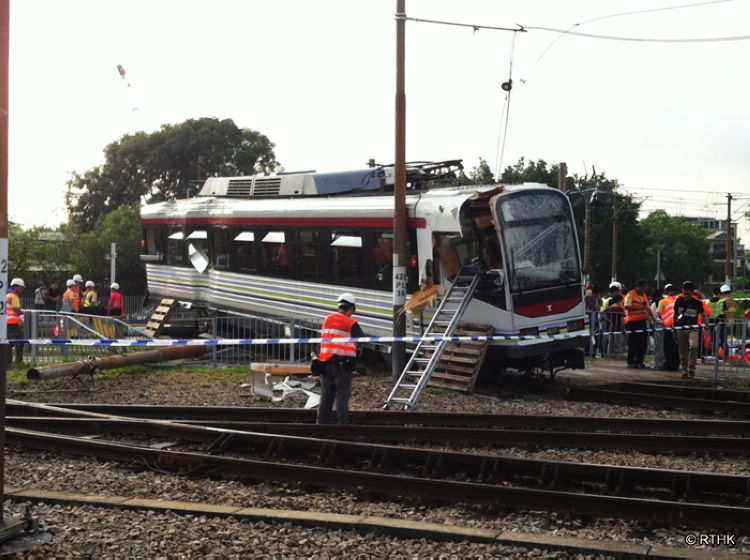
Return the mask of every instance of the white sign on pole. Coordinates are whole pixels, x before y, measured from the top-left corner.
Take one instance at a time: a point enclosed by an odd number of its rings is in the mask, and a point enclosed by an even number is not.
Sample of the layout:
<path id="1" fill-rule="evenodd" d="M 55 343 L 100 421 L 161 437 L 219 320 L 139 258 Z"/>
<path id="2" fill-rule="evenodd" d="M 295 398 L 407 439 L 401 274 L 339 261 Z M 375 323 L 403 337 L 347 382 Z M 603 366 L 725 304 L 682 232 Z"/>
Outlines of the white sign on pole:
<path id="1" fill-rule="evenodd" d="M 402 306 L 405 304 L 406 286 L 406 267 L 400 266 L 393 268 L 393 306 Z"/>
<path id="2" fill-rule="evenodd" d="M 8 279 L 8 238 L 0 238 L 0 293 L 3 297 L 0 301 L 0 340 L 7 340 L 7 311 L 6 307 Z"/>

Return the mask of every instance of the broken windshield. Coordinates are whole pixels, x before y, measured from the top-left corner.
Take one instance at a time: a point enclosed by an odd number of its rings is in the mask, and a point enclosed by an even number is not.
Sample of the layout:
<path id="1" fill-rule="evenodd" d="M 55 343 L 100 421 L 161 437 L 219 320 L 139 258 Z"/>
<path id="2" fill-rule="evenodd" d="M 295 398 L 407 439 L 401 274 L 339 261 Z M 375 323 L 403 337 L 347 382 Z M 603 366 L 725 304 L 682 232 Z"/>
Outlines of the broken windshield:
<path id="1" fill-rule="evenodd" d="M 573 283 L 581 281 L 577 239 L 568 202 L 564 195 L 558 191 L 550 189 L 549 191 L 528 190 L 497 197 L 496 215 L 500 217 L 502 230 L 509 267 L 508 273 L 511 292 L 526 291 Z"/>

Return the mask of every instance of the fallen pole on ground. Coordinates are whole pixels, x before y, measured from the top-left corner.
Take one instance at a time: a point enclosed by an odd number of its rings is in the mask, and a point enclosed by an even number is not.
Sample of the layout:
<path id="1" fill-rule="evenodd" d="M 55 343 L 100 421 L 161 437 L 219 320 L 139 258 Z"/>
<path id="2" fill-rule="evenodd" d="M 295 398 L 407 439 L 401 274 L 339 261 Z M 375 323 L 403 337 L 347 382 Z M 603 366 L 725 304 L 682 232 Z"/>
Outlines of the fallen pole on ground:
<path id="1" fill-rule="evenodd" d="M 104 357 L 91 357 L 85 360 L 28 369 L 26 377 L 30 380 L 52 379 L 63 377 L 71 377 L 83 374 L 92 375 L 102 370 L 115 369 L 137 364 L 151 363 L 196 357 L 203 355 L 207 351 L 207 346 L 175 346 Z"/>

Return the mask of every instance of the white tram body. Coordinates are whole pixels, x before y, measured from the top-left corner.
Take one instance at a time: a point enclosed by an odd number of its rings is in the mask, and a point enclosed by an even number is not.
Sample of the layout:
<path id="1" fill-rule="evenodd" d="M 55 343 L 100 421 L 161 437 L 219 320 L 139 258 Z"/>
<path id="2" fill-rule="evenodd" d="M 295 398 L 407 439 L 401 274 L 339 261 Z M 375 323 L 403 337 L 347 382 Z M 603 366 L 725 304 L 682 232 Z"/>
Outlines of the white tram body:
<path id="1" fill-rule="evenodd" d="M 322 320 L 331 310 L 338 294 L 346 291 L 357 295 L 357 318 L 366 334 L 385 336 L 392 334 L 392 270 L 393 194 L 387 189 L 392 176 L 387 168 L 337 173 L 305 173 L 260 177 L 210 178 L 196 197 L 146 205 L 141 209 L 148 288 L 154 296 L 170 296 L 228 314 L 246 314 Z M 531 339 L 498 341 L 505 364 L 515 367 L 578 367 L 582 363 L 580 336 L 585 335 L 583 295 L 577 237 L 567 196 L 543 184 L 442 187 L 408 193 L 406 199 L 408 239 L 407 292 L 412 293 L 430 277 L 443 293 L 460 264 L 480 256 L 484 245 L 494 245 L 496 255 L 463 317 L 462 321 L 492 325 L 497 335 L 527 335 Z M 418 321 L 407 322 L 411 334 L 418 334 Z"/>

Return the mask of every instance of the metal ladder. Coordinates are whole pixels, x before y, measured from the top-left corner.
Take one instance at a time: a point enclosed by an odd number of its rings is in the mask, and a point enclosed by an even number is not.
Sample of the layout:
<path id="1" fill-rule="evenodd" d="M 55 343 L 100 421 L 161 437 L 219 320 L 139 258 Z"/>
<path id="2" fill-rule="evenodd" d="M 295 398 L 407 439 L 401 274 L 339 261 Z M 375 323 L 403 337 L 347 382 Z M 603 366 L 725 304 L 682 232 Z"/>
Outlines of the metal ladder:
<path id="1" fill-rule="evenodd" d="M 390 409 L 392 405 L 402 405 L 404 410 L 409 410 L 414 407 L 424 391 L 432 374 L 436 368 L 449 341 L 444 340 L 437 342 L 419 341 L 402 373 L 385 402 L 383 409 Z M 472 298 L 480 277 L 484 270 L 478 262 L 474 261 L 463 266 L 456 276 L 437 309 L 423 336 L 428 337 L 439 335 L 452 336 L 463 314 Z"/>

